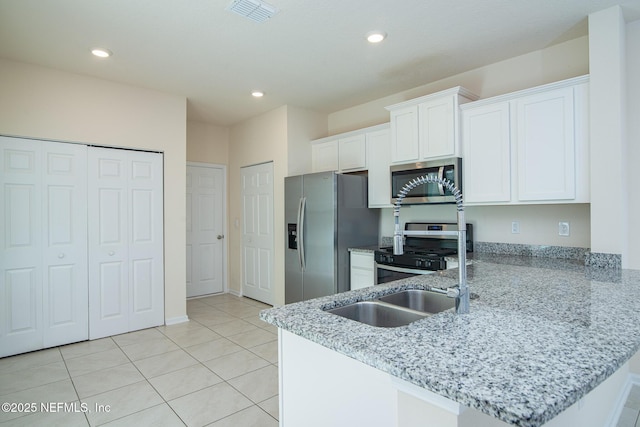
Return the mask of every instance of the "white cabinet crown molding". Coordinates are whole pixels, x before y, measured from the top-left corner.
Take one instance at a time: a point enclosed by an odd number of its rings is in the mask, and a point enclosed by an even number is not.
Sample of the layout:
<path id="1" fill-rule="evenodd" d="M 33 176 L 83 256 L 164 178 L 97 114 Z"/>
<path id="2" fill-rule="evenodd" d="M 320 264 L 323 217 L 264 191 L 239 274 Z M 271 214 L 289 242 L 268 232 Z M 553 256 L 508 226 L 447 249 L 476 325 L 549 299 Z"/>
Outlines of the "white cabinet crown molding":
<path id="1" fill-rule="evenodd" d="M 385 123 L 368 127 L 354 130 L 332 135 L 325 137 L 313 140 L 311 141 L 311 145 L 320 144 L 338 139 L 346 138 L 370 132 L 386 129 L 390 128 L 390 122 Z"/>
<path id="2" fill-rule="evenodd" d="M 390 111 L 416 105 L 436 99 L 452 95 L 459 95 L 472 101 L 477 101 L 480 97 L 462 86 L 457 86 L 452 88 L 415 98 L 388 106 L 384 107 L 389 111 Z"/>
<path id="3" fill-rule="evenodd" d="M 509 101 L 540 92 L 545 92 L 566 87 L 570 87 L 589 82 L 589 74 L 581 76 L 575 77 L 555 82 L 537 86 L 487 98 L 484 98 L 460 105 L 461 110 L 477 107 L 503 101 Z"/>

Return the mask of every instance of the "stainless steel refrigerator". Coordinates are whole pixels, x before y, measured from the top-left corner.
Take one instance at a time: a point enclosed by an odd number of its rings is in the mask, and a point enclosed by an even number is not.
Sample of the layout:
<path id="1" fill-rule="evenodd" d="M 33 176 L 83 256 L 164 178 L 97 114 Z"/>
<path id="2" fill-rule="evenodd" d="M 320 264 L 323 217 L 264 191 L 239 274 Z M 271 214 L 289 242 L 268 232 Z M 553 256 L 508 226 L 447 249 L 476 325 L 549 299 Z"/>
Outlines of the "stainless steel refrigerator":
<path id="1" fill-rule="evenodd" d="M 349 257 L 348 248 L 378 245 L 379 209 L 369 209 L 367 198 L 367 177 L 363 175 L 345 175 L 332 172 L 323 172 L 285 178 L 285 228 L 286 232 L 285 269 L 285 304 L 333 294 L 350 290 Z"/>

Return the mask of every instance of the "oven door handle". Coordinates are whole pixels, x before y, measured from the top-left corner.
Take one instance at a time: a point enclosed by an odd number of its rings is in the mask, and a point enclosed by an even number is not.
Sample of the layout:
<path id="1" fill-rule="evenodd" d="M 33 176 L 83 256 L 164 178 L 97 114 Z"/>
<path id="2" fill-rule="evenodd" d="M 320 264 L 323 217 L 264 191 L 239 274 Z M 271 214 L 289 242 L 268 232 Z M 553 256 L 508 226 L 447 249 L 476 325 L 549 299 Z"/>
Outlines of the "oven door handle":
<path id="1" fill-rule="evenodd" d="M 403 273 L 424 274 L 431 274 L 436 272 L 432 270 L 418 269 L 414 269 L 403 267 L 399 267 L 376 263 L 376 268 L 391 271 Z"/>

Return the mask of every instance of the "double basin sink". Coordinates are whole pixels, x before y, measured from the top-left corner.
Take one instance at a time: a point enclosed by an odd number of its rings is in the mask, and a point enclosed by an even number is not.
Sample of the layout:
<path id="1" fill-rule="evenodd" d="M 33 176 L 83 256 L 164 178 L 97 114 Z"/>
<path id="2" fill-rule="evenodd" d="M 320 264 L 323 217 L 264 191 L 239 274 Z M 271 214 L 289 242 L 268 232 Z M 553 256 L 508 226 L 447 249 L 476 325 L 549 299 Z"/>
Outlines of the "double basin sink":
<path id="1" fill-rule="evenodd" d="M 455 299 L 434 291 L 420 290 L 405 290 L 381 297 L 375 300 L 357 302 L 348 305 L 327 310 L 327 312 L 376 327 L 396 327 L 403 326 L 431 315 L 453 308 L 455 304 Z"/>

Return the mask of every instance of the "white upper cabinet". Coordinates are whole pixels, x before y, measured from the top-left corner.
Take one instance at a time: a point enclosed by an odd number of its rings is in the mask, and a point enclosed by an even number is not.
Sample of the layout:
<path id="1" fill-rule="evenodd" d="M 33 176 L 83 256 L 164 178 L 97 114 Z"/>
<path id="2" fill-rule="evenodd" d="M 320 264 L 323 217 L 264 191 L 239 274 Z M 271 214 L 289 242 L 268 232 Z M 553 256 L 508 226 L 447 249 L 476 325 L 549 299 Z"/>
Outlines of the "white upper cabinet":
<path id="1" fill-rule="evenodd" d="M 339 169 L 338 146 L 338 140 L 332 140 L 319 143 L 314 143 L 312 146 L 312 172 L 335 171 Z"/>
<path id="2" fill-rule="evenodd" d="M 478 97 L 462 87 L 454 88 L 386 107 L 390 111 L 391 131 L 391 159 L 394 164 L 406 163 L 461 155 L 461 151 L 459 135 L 459 106 L 466 103 L 477 99 Z"/>
<path id="3" fill-rule="evenodd" d="M 389 171 L 391 152 L 389 122 L 312 141 L 312 172 L 336 171 L 342 173 L 368 171 L 368 204 L 369 208 L 380 207 L 390 207 L 390 178 Z"/>
<path id="4" fill-rule="evenodd" d="M 560 200 L 575 200 L 575 153 L 573 88 L 563 88 L 521 98 L 515 101 L 516 120 L 515 139 L 517 145 L 518 201 Z"/>
<path id="5" fill-rule="evenodd" d="M 589 203 L 588 96 L 588 77 L 580 77 L 467 104 L 462 107 L 463 158 L 463 192 L 466 203 L 473 204 L 579 203 Z"/>
<path id="6" fill-rule="evenodd" d="M 372 208 L 392 207 L 391 200 L 390 163 L 390 155 L 391 151 L 390 142 L 390 131 L 388 123 L 381 129 L 366 133 L 367 150 L 369 154 L 368 159 L 368 206 Z"/>
<path id="7" fill-rule="evenodd" d="M 488 202 L 507 203 L 511 200 L 511 152 L 510 129 L 510 107 L 508 102 L 502 102 L 463 110 L 463 128 L 464 156 L 462 164 L 463 168 L 463 195 L 465 203 L 484 203 Z"/>
<path id="8" fill-rule="evenodd" d="M 319 172 L 332 171 L 347 172 L 358 171 L 367 169 L 367 154 L 366 150 L 365 133 L 352 135 L 344 137 L 335 136 L 321 139 L 312 142 L 312 172 Z"/>
<path id="9" fill-rule="evenodd" d="M 391 135 L 391 161 L 401 163 L 416 161 L 420 160 L 420 154 L 418 134 L 418 105 L 410 105 L 390 111 Z"/>
<path id="10" fill-rule="evenodd" d="M 458 155 L 460 151 L 457 144 L 458 108 L 455 95 L 450 95 L 442 98 L 422 103 L 418 106 L 418 131 L 420 146 L 420 153 L 423 153 L 423 157 L 435 158 L 438 157 L 448 157 Z"/>
<path id="11" fill-rule="evenodd" d="M 363 170 L 367 169 L 367 161 L 366 138 L 365 133 L 338 139 L 338 158 L 339 170 L 343 172 Z"/>

